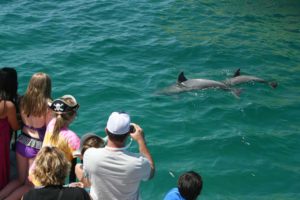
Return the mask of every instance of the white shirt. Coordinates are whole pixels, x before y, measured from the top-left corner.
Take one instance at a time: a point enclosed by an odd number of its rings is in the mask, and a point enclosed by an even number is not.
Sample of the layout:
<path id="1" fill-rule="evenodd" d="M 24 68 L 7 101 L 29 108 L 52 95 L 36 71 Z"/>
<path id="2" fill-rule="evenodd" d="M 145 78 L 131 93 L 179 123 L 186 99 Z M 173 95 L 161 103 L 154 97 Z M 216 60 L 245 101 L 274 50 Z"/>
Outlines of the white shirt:
<path id="1" fill-rule="evenodd" d="M 85 152 L 83 160 L 84 164 L 84 173 L 87 175 L 91 182 L 91 188 L 90 193 L 93 199 L 94 200 L 139 200 L 139 186 L 141 180 L 146 180 L 150 177 L 151 169 L 149 160 L 143 156 L 139 154 L 133 153 L 126 150 L 122 150 L 103 148 L 90 148 Z"/>

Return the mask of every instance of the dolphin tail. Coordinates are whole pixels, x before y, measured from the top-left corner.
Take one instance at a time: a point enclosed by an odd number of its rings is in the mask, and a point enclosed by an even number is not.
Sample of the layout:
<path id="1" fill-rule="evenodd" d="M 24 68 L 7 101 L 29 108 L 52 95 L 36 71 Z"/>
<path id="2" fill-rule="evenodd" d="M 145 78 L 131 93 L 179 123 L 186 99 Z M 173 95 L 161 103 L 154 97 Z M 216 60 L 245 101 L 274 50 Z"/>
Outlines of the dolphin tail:
<path id="1" fill-rule="evenodd" d="M 273 88 L 273 89 L 277 87 L 278 85 L 278 83 L 274 81 L 272 82 L 267 83 Z"/>

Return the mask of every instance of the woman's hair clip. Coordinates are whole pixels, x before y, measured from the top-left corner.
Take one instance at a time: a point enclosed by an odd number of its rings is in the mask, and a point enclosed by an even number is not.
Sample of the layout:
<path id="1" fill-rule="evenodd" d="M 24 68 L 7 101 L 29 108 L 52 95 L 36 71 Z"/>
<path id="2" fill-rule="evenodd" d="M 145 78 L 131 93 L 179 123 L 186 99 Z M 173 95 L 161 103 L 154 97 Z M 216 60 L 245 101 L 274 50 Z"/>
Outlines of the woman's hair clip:
<path id="1" fill-rule="evenodd" d="M 72 111 L 77 111 L 79 107 L 79 105 L 76 101 L 76 104 L 73 106 L 70 105 L 63 100 L 61 99 L 57 99 L 55 100 L 51 103 L 50 108 L 54 111 L 58 113 L 64 113 Z"/>

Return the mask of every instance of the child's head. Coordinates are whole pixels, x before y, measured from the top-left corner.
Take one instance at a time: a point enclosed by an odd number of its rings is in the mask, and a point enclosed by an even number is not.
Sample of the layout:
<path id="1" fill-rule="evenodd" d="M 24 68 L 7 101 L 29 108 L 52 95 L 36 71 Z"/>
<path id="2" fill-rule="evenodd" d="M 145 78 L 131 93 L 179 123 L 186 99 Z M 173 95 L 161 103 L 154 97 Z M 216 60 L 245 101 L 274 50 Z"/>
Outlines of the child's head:
<path id="1" fill-rule="evenodd" d="M 47 98 L 51 98 L 51 80 L 49 76 L 46 73 L 40 72 L 33 74 L 29 82 L 26 93 L 38 95 L 41 95 Z"/>
<path id="2" fill-rule="evenodd" d="M 60 116 L 59 115 L 66 117 L 64 118 L 69 118 L 75 115 L 76 114 L 78 109 L 79 109 L 79 105 L 76 100 L 74 96 L 70 95 L 65 95 L 55 100 L 48 106 L 52 109 L 56 116 Z"/>
<path id="3" fill-rule="evenodd" d="M 83 135 L 81 139 L 81 145 L 80 149 L 81 151 L 81 155 L 83 156 L 86 150 L 89 148 L 94 147 L 92 148 L 97 148 L 104 147 L 105 142 L 104 141 L 102 138 L 93 133 L 88 133 L 84 135 Z"/>
<path id="4" fill-rule="evenodd" d="M 193 171 L 189 171 L 181 175 L 178 180 L 178 189 L 181 195 L 182 196 L 187 200 L 195 200 L 201 192 L 203 184 L 201 176 L 197 173 Z"/>
<path id="5" fill-rule="evenodd" d="M 53 110 L 55 114 L 56 120 L 53 132 L 51 139 L 52 140 L 56 142 L 57 141 L 60 130 L 64 127 L 66 127 L 72 122 L 76 115 L 79 107 L 79 105 L 76 100 L 72 95 L 65 95 L 60 98 L 54 100 L 49 107 Z"/>
<path id="6" fill-rule="evenodd" d="M 0 94 L 0 99 L 3 99 L 12 101 L 16 100 L 17 96 L 18 81 L 17 80 L 17 73 L 15 69 L 14 68 L 6 67 L 5 67 L 0 70 L 1 75 L 0 79 L 0 90 L 1 96 Z"/>
<path id="7" fill-rule="evenodd" d="M 47 74 L 40 72 L 33 74 L 30 80 L 26 91 L 21 101 L 21 110 L 27 115 L 42 116 L 43 114 L 44 116 L 47 111 L 47 103 L 48 99 L 51 99 L 51 80 L 50 78 Z"/>

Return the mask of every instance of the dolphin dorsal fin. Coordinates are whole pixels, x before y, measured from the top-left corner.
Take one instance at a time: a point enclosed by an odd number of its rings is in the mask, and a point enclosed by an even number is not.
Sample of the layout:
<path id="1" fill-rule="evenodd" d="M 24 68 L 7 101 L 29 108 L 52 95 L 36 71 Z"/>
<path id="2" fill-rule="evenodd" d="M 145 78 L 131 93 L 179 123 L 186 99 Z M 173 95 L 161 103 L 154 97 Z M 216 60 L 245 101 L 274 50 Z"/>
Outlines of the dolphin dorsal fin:
<path id="1" fill-rule="evenodd" d="M 233 76 L 234 77 L 240 76 L 240 67 L 239 70 L 238 68 Z"/>
<path id="2" fill-rule="evenodd" d="M 184 72 L 181 72 L 178 77 L 177 82 L 177 83 L 181 83 L 187 80 L 185 76 L 184 77 Z"/>

